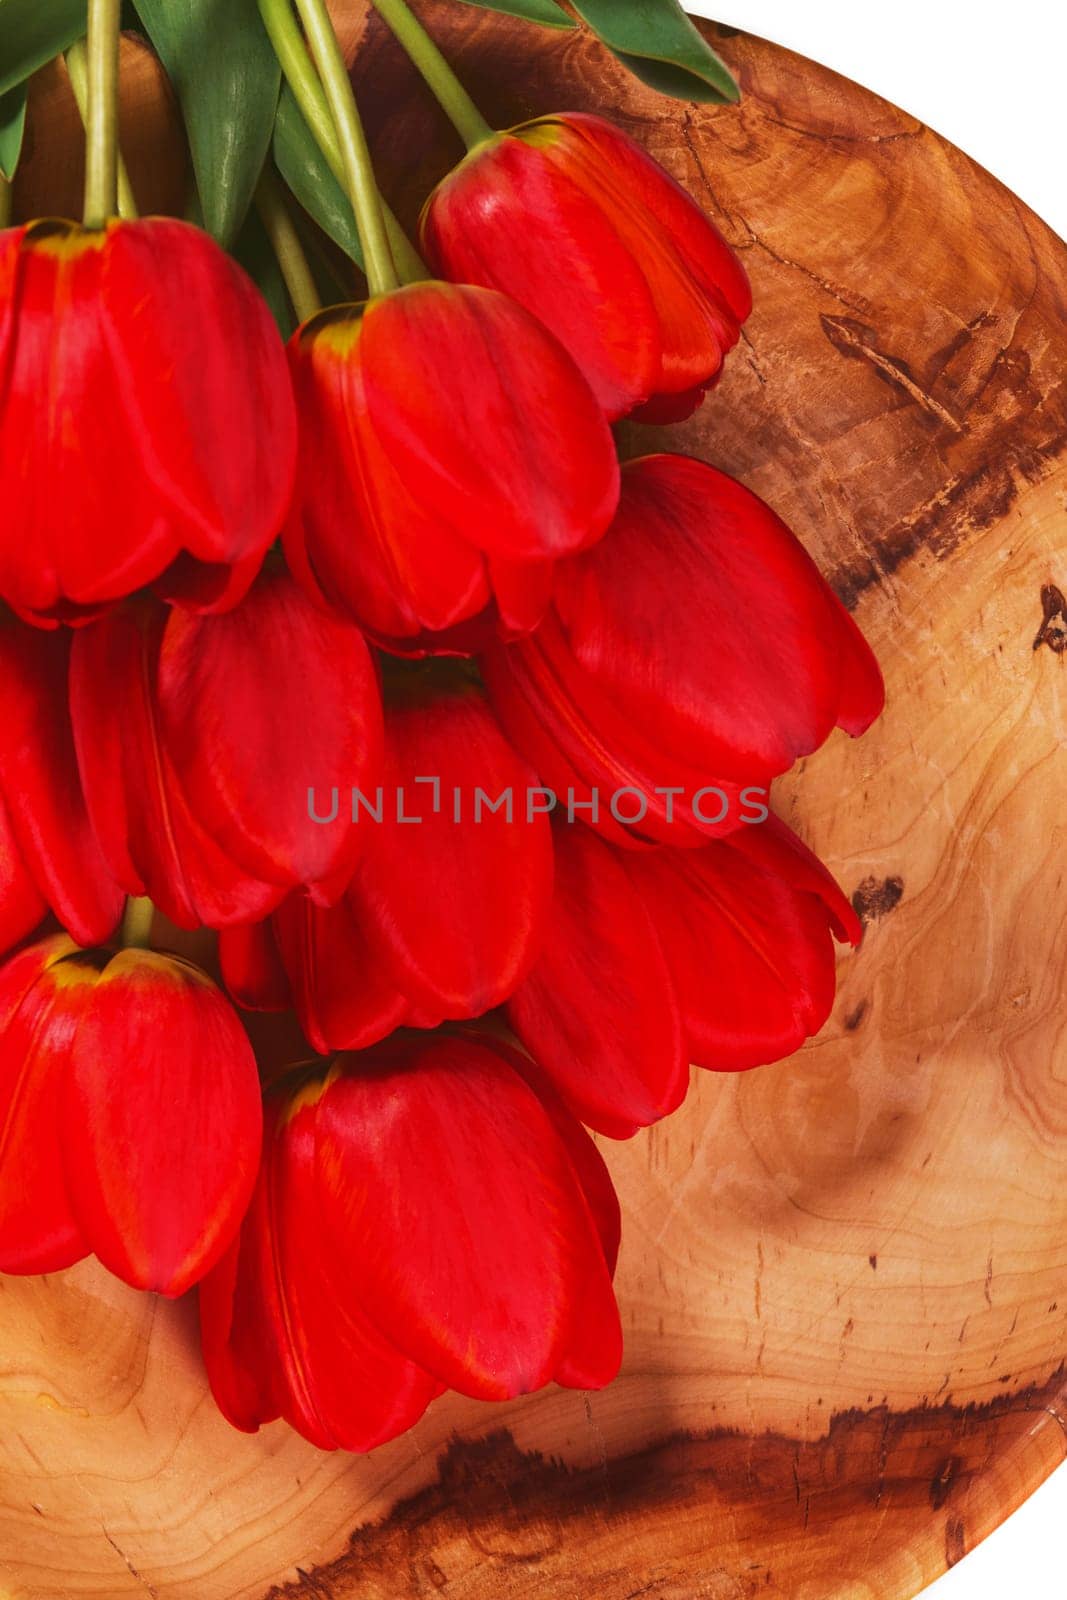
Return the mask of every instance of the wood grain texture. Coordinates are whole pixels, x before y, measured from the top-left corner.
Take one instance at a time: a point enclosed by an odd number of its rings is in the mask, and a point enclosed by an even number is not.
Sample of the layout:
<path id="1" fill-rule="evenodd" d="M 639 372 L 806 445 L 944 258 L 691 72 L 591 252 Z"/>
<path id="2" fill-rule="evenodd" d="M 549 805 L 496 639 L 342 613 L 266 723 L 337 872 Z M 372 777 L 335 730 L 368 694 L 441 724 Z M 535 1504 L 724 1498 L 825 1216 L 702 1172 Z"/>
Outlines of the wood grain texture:
<path id="1" fill-rule="evenodd" d="M 739 110 L 679 107 L 640 88 L 585 36 L 542 32 L 441 0 L 420 7 L 499 122 L 562 106 L 609 110 L 687 184 L 745 256 L 757 306 L 723 382 L 695 421 L 666 435 L 743 477 L 791 521 L 858 615 L 884 663 L 890 697 L 885 719 L 858 745 L 838 736 L 781 790 L 786 815 L 834 867 L 869 924 L 863 949 L 841 959 L 839 1004 L 822 1037 L 789 1063 L 735 1079 L 699 1074 L 685 1110 L 651 1133 L 607 1151 L 627 1216 L 619 1286 L 628 1342 L 623 1377 L 602 1395 L 555 1391 L 503 1408 L 444 1398 L 409 1436 L 363 1460 L 318 1454 L 277 1423 L 252 1439 L 231 1433 L 214 1411 L 197 1357 L 192 1309 L 132 1295 L 88 1263 L 46 1281 L 0 1281 L 0 1586 L 18 1597 L 376 1600 L 638 1600 L 905 1600 L 970 1549 L 1067 1454 L 1067 825 L 1065 594 L 1067 590 L 1067 249 L 991 178 L 908 116 L 820 68 L 752 38 L 711 30 L 746 95 Z M 389 195 L 408 216 L 457 151 L 409 69 L 372 22 L 358 68 Z"/>
<path id="2" fill-rule="evenodd" d="M 140 213 L 180 214 L 184 211 L 188 180 L 188 159 L 180 113 L 164 71 L 142 38 L 124 34 L 120 54 L 120 141 Z M 84 178 L 84 131 L 64 63 L 53 61 L 30 80 L 25 143 L 14 186 L 13 200 L 15 220 L 30 220 L 41 216 L 82 217 Z"/>

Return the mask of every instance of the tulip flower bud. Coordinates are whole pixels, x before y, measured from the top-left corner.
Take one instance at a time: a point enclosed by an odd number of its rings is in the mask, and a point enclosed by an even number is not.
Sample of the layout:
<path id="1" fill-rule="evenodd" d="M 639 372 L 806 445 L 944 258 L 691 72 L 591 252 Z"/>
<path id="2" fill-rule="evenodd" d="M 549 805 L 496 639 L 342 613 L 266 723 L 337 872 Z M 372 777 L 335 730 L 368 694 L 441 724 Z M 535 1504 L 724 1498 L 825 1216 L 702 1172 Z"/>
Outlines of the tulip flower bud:
<path id="1" fill-rule="evenodd" d="M 827 870 L 783 824 L 771 816 L 696 849 L 617 850 L 587 829 L 555 828 L 556 884 L 551 934 L 530 976 L 508 1004 L 509 1021 L 581 1121 L 612 1137 L 625 1138 L 678 1108 L 688 1091 L 690 1062 L 715 1071 L 741 1071 L 786 1057 L 824 1025 L 835 995 L 834 938 L 858 946 L 862 928 L 852 907 Z"/>
<path id="2" fill-rule="evenodd" d="M 249 1432 L 280 1414 L 319 1447 L 367 1450 L 409 1428 L 445 1386 L 482 1399 L 510 1399 L 552 1381 L 587 1388 L 610 1382 L 621 1357 L 621 1331 L 611 1283 L 618 1243 L 618 1206 L 604 1165 L 592 1142 L 531 1064 L 485 1035 L 463 1034 L 393 1039 L 373 1052 L 345 1057 L 278 1090 L 268 1105 L 259 1183 L 239 1239 L 200 1287 L 202 1343 L 212 1388 L 224 1415 Z"/>
<path id="3" fill-rule="evenodd" d="M 700 403 L 751 310 L 751 294 L 744 270 L 718 231 L 684 190 L 640 146 L 612 124 L 593 114 L 568 113 L 533 120 L 478 146 L 429 196 L 421 222 L 422 247 L 433 269 L 452 281 L 490 286 L 511 295 L 549 327 L 575 359 L 612 421 L 654 400 L 645 421 L 680 421 Z"/>
<path id="4" fill-rule="evenodd" d="M 351 822 L 365 844 L 343 901 L 331 909 L 316 908 L 305 895 L 290 896 L 258 937 L 248 928 L 225 929 L 220 940 L 223 973 L 234 997 L 255 1007 L 283 1007 L 290 991 L 308 1041 L 321 1052 L 370 1046 L 400 1025 L 432 1027 L 443 1021 L 475 1018 L 505 1001 L 528 971 L 547 932 L 552 876 L 551 831 L 547 815 L 527 806 L 537 776 L 507 742 L 468 667 L 437 660 L 414 667 L 397 665 L 385 678 L 385 756 L 383 784 L 374 791 L 352 795 Z"/>
<path id="5" fill-rule="evenodd" d="M 619 513 L 605 541 L 561 567 L 552 608 L 535 636 L 489 651 L 483 665 L 492 703 L 510 739 L 558 795 L 573 795 L 583 818 L 620 844 L 652 840 L 691 846 L 740 826 L 757 798 L 765 801 L 771 780 L 820 746 L 836 725 L 859 735 L 880 712 L 885 694 L 876 661 L 852 618 L 830 590 L 802 546 L 770 508 L 739 483 L 696 459 L 664 454 L 626 463 Z"/>
<path id="6" fill-rule="evenodd" d="M 378 782 L 381 757 L 381 709 L 374 666 L 364 639 L 353 623 L 313 605 L 284 570 L 269 563 L 239 607 L 219 616 L 196 616 L 147 598 L 128 602 L 74 636 L 71 663 L 71 708 L 78 761 L 90 816 L 110 870 L 129 895 L 147 894 L 175 923 L 186 928 L 226 926 L 266 916 L 294 888 L 305 887 L 326 904 L 340 897 L 352 875 L 363 838 L 343 820 L 317 826 L 310 803 L 311 790 L 328 795 Z"/>
<path id="7" fill-rule="evenodd" d="M 255 1058 L 234 1010 L 206 974 L 184 960 L 142 949 L 81 950 L 64 935 L 55 935 L 16 954 L 0 972 L 0 1271 L 45 1272 L 64 1267 L 93 1251 L 112 1272 L 134 1286 L 178 1296 L 217 1261 L 232 1240 L 253 1189 L 260 1140 L 261 1104 Z"/>
<path id="8" fill-rule="evenodd" d="M 499 620 L 505 631 L 524 632 L 536 626 L 549 600 L 554 561 L 594 543 L 610 523 L 618 499 L 618 469 L 610 432 L 584 379 L 560 344 L 516 302 L 487 290 L 420 282 L 358 306 L 333 307 L 303 325 L 288 346 L 300 425 L 300 454 L 294 503 L 284 542 L 291 568 L 308 589 L 352 616 L 379 641 L 412 652 L 450 647 L 444 631 L 482 616 Z"/>
<path id="9" fill-rule="evenodd" d="M 282 345 L 266 305 L 248 277 L 206 234 L 178 220 L 155 218 L 89 229 L 68 222 L 38 222 L 0 233 L 0 360 L 5 376 L 0 406 L 0 594 L 22 618 L 46 625 L 98 615 L 116 600 L 152 583 L 169 599 L 204 610 L 233 604 L 247 588 L 282 523 L 291 492 L 295 455 L 295 422 Z"/>

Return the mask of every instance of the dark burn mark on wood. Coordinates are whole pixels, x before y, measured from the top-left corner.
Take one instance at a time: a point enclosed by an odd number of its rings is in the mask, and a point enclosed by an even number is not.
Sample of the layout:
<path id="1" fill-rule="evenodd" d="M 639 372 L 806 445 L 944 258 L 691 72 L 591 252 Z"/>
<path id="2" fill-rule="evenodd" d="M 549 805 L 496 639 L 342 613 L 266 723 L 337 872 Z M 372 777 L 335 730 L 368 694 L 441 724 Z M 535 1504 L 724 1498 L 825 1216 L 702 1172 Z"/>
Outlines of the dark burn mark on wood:
<path id="1" fill-rule="evenodd" d="M 1056 585 L 1049 583 L 1042 587 L 1040 597 L 1043 615 L 1041 626 L 1033 642 L 1033 650 L 1037 650 L 1044 644 L 1056 654 L 1062 654 L 1067 648 L 1067 600 Z"/>
<path id="2" fill-rule="evenodd" d="M 804 1442 L 773 1431 L 755 1435 L 721 1428 L 698 1436 L 681 1432 L 629 1455 L 578 1468 L 520 1447 L 504 1428 L 478 1440 L 455 1440 L 443 1451 L 434 1482 L 401 1502 L 382 1520 L 356 1530 L 339 1559 L 271 1590 L 264 1600 L 409 1600 L 443 1587 L 454 1600 L 494 1600 L 503 1594 L 546 1600 L 571 1590 L 578 1561 L 586 1590 L 602 1600 L 628 1600 L 636 1594 L 675 1596 L 785 1597 L 800 1581 L 847 1577 L 848 1550 L 857 1551 L 857 1577 L 897 1550 L 951 1500 L 954 1512 L 946 1524 L 946 1558 L 951 1566 L 965 1553 L 969 1494 L 990 1466 L 1024 1441 L 1039 1416 L 1060 1399 L 1067 1374 L 1062 1366 L 1047 1382 L 980 1404 L 927 1404 L 897 1413 L 884 1405 L 836 1413 L 823 1437 Z M 669 1550 L 647 1571 L 635 1571 L 625 1556 L 643 1525 L 663 1527 L 667 1518 L 673 1531 Z M 746 1552 L 776 1552 L 773 1562 L 755 1571 L 741 1559 Z M 698 1501 L 703 1509 L 695 1523 L 680 1513 Z M 848 1541 L 832 1538 L 834 1527 L 848 1527 Z M 825 1569 L 811 1567 L 819 1551 L 825 1551 Z M 801 1542 L 804 1528 L 825 1538 Z M 725 1549 L 733 1550 L 733 1565 L 721 1565 Z"/>
<path id="3" fill-rule="evenodd" d="M 967 1552 L 965 1525 L 962 1518 L 956 1517 L 950 1517 L 946 1523 L 945 1540 L 945 1549 L 946 1565 L 950 1569 L 960 1561 Z"/>
<path id="4" fill-rule="evenodd" d="M 876 1271 L 878 1266 L 878 1257 L 876 1253 L 873 1253 L 868 1256 L 868 1262 L 871 1270 Z"/>
<path id="5" fill-rule="evenodd" d="M 938 561 L 950 556 L 971 534 L 982 532 L 1007 516 L 1023 487 L 1040 481 L 1054 461 L 1067 449 L 1067 426 L 1048 439 L 1033 447 L 1018 438 L 990 439 L 989 454 L 976 468 L 952 479 L 925 503 L 886 530 L 871 530 L 866 542 L 869 554 L 854 564 L 844 566 L 831 576 L 832 586 L 846 608 L 853 610 L 867 589 L 896 573 L 909 559 L 925 549 Z M 969 455 L 974 453 L 974 444 L 959 446 Z"/>
<path id="6" fill-rule="evenodd" d="M 848 1013 L 844 1020 L 845 1031 L 853 1032 L 858 1029 L 868 1011 L 868 1000 L 864 998 Z"/>
<path id="7" fill-rule="evenodd" d="M 891 913 L 899 903 L 903 895 L 904 887 L 903 878 L 895 875 L 880 880 L 870 876 L 861 881 L 851 897 L 852 905 L 864 926 Z"/>
<path id="8" fill-rule="evenodd" d="M 859 561 L 845 564 L 832 575 L 832 587 L 849 610 L 854 609 L 866 590 L 896 573 L 911 558 L 924 550 L 940 561 L 948 557 L 965 541 L 1004 519 L 1025 487 L 1040 482 L 1067 448 L 1067 419 L 1034 394 L 1017 426 L 1001 428 L 985 417 L 980 424 L 972 412 L 970 430 L 950 451 L 941 451 L 954 471 L 930 498 L 892 524 L 865 530 L 866 553 Z M 991 382 L 988 399 L 992 406 L 996 390 Z"/>
<path id="9" fill-rule="evenodd" d="M 920 348 L 906 363 L 885 349 L 866 325 L 849 318 L 833 318 L 823 333 L 838 352 L 866 362 L 881 382 L 894 387 L 913 404 L 898 407 L 898 428 L 911 436 L 909 445 L 901 438 L 896 459 L 914 461 L 917 484 L 925 482 L 926 494 L 892 522 L 863 528 L 865 552 L 840 568 L 831 581 L 843 602 L 852 609 L 867 589 L 894 574 L 921 550 L 942 561 L 970 537 L 1004 519 L 1026 487 L 1041 482 L 1067 448 L 1067 388 L 1060 368 L 1050 368 L 1050 356 L 1036 356 L 1021 343 L 1028 306 L 1004 324 L 1005 343 L 988 366 L 985 354 L 967 358 L 967 340 L 955 352 L 956 367 L 966 370 L 967 361 L 982 377 L 963 392 L 944 382 L 944 363 L 937 351 L 924 359 Z M 979 316 L 968 325 L 968 339 L 988 326 L 1000 326 L 1000 318 Z"/>

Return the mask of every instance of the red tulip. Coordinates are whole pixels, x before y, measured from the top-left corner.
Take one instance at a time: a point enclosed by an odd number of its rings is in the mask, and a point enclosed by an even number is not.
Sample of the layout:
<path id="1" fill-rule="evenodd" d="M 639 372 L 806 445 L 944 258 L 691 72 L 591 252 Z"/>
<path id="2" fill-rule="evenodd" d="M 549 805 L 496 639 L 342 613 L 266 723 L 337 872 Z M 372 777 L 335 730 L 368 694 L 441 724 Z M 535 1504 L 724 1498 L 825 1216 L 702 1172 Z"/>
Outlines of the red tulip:
<path id="1" fill-rule="evenodd" d="M 688 1090 L 690 1061 L 715 1071 L 740 1071 L 786 1057 L 821 1028 L 831 1010 L 835 989 L 834 938 L 859 944 L 860 920 L 828 872 L 784 824 L 772 818 L 694 850 L 616 851 L 588 830 L 562 826 L 555 830 L 557 869 L 552 932 L 536 966 L 507 1007 L 511 1024 L 578 1117 L 601 1132 L 622 1139 L 675 1110 Z"/>
<path id="2" fill-rule="evenodd" d="M 320 593 L 383 641 L 432 650 L 448 643 L 432 636 L 486 614 L 517 633 L 535 626 L 547 605 L 555 559 L 591 545 L 606 529 L 618 500 L 618 470 L 609 430 L 586 383 L 555 339 L 513 300 L 484 290 L 423 282 L 359 305 L 335 307 L 310 320 L 288 347 L 300 421 L 300 456 L 295 500 L 284 543 L 292 567 L 312 593 Z"/>
<path id="3" fill-rule="evenodd" d="M 208 1270 L 230 1244 L 252 1192 L 260 1141 L 261 1107 L 255 1057 L 233 1009 L 206 975 L 184 960 L 144 950 L 81 951 L 64 935 L 55 935 L 14 955 L 0 971 L 0 1270 L 45 1273 L 69 1265 L 91 1251 L 112 1271 L 133 1286 L 178 1296 Z"/>
<path id="4" fill-rule="evenodd" d="M 106 860 L 128 895 L 147 894 L 180 927 L 219 927 L 264 916 L 299 885 L 326 901 L 338 898 L 352 875 L 362 838 L 342 817 L 327 826 L 313 820 L 310 796 L 378 782 L 381 757 L 381 711 L 373 663 L 362 635 L 352 624 L 311 604 L 284 570 L 265 567 L 240 607 L 218 616 L 196 616 L 142 597 L 75 634 L 71 666 L 71 702 L 76 748 L 89 811 Z"/>
<path id="5" fill-rule="evenodd" d="M 107 867 L 89 822 L 76 762 L 68 702 L 69 634 L 65 629 L 48 632 L 26 626 L 9 617 L 0 621 L 0 807 L 8 821 L 8 838 L 3 854 L 9 875 L 0 924 L 0 954 L 40 922 L 47 906 L 80 946 L 106 943 L 119 923 L 125 895 Z"/>
<path id="6" fill-rule="evenodd" d="M 270 930 L 227 929 L 221 941 L 223 972 L 235 998 L 259 1008 L 284 1007 L 290 992 L 310 1043 L 323 1053 L 372 1045 L 400 1025 L 434 1026 L 443 1020 L 477 1017 L 506 1000 L 529 969 L 546 932 L 552 884 L 551 831 L 547 814 L 527 804 L 537 776 L 506 742 L 479 688 L 464 670 L 435 662 L 432 667 L 400 668 L 386 679 L 384 783 L 356 800 L 356 830 L 366 842 L 344 902 L 329 910 L 314 906 L 306 896 L 293 896 L 275 913 Z"/>
<path id="7" fill-rule="evenodd" d="M 435 189 L 424 209 L 420 234 L 427 259 L 442 277 L 501 290 L 515 298 L 552 330 L 574 357 L 610 419 L 616 419 L 661 396 L 648 421 L 680 420 L 700 403 L 752 308 L 746 272 L 716 229 L 685 191 L 632 139 L 604 119 L 589 114 L 569 113 L 533 120 L 480 145 Z"/>
<path id="8" fill-rule="evenodd" d="M 868 644 L 794 536 L 765 504 L 736 481 L 695 459 L 662 454 L 626 464 L 619 515 L 603 544 L 567 562 L 559 574 L 553 608 L 535 636 L 489 652 L 484 665 L 491 699 L 506 732 L 562 801 L 572 797 L 582 817 L 622 844 L 647 839 L 693 845 L 757 817 L 772 779 L 822 744 L 836 724 L 856 736 L 879 714 L 885 690 Z"/>
<path id="9" fill-rule="evenodd" d="M 445 1386 L 481 1399 L 507 1399 L 556 1382 L 590 1389 L 610 1381 L 621 1357 L 621 1332 L 610 1281 L 618 1242 L 618 1206 L 601 1159 L 589 1138 L 521 1058 L 485 1036 L 400 1037 L 363 1056 L 340 1056 L 328 1067 L 297 1079 L 268 1109 L 258 1190 L 237 1242 L 200 1288 L 203 1348 L 212 1388 L 224 1415 L 247 1432 L 280 1415 L 320 1447 L 367 1450 L 405 1430 Z"/>
<path id="10" fill-rule="evenodd" d="M 6 379 L 0 404 L 0 486 L 6 509 L 0 540 L 0 596 L 31 622 L 79 621 L 147 584 L 199 608 L 229 605 L 246 589 L 282 522 L 291 495 L 295 453 L 293 404 L 281 342 L 266 305 L 244 272 L 206 234 L 178 220 L 156 218 L 89 229 L 67 222 L 38 222 L 0 233 L 0 355 Z"/>

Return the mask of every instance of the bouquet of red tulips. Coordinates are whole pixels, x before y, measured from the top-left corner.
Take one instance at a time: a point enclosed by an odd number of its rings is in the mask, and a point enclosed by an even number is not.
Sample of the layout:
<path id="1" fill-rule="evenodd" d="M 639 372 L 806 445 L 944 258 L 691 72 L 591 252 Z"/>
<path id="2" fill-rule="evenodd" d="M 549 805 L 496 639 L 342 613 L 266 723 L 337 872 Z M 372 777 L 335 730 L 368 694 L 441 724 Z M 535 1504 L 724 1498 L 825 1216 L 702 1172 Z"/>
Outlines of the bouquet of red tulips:
<path id="1" fill-rule="evenodd" d="M 87 121 L 85 218 L 27 221 L 0 231 L 0 879 L 0 1271 L 54 1272 L 91 1253 L 131 1286 L 174 1296 L 199 1283 L 203 1354 L 218 1405 L 245 1430 L 281 1416 L 317 1445 L 365 1451 L 410 1426 L 443 1389 L 503 1400 L 554 1382 L 595 1388 L 617 1372 L 622 1334 L 612 1287 L 621 1218 L 605 1162 L 587 1130 L 625 1139 L 682 1104 L 691 1066 L 732 1073 L 784 1058 L 823 1025 L 834 997 L 835 941 L 858 942 L 858 917 L 826 869 L 772 812 L 771 784 L 839 727 L 858 736 L 882 708 L 882 679 L 868 646 L 793 534 L 757 496 L 706 462 L 668 453 L 618 461 L 612 423 L 681 419 L 704 402 L 751 308 L 743 266 L 687 194 L 626 134 L 599 116 L 562 112 L 494 133 L 402 0 L 375 0 L 468 142 L 469 154 L 426 200 L 416 246 L 384 205 L 326 0 L 233 0 L 244 41 L 232 102 L 269 105 L 267 136 L 241 143 L 247 217 L 212 169 L 188 43 L 203 5 L 143 0 L 137 14 L 181 90 L 204 222 L 137 216 L 116 139 L 117 1 L 81 0 L 60 39 Z M 650 4 L 614 38 L 608 9 L 592 0 L 576 10 L 663 87 L 670 72 L 639 30 L 684 26 L 673 0 Z M 294 1010 L 308 1045 L 283 1067 L 258 1065 L 242 1013 Z M 339 180 L 348 211 L 343 229 L 368 285 L 335 286 L 342 257 L 319 226 Z M 693 31 L 683 92 L 730 97 L 727 74 Z M 250 226 L 274 247 L 272 309 L 238 260 Z M 323 183 L 294 197 L 283 180 L 295 139 L 311 143 Z M 502 10 L 570 26 L 552 0 L 509 0 Z M 0 148 L 10 178 L 21 125 L 16 81 Z M 213 929 L 205 970 L 166 946 Z"/>

